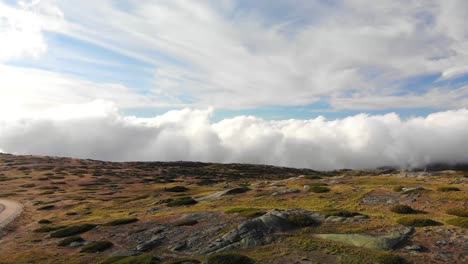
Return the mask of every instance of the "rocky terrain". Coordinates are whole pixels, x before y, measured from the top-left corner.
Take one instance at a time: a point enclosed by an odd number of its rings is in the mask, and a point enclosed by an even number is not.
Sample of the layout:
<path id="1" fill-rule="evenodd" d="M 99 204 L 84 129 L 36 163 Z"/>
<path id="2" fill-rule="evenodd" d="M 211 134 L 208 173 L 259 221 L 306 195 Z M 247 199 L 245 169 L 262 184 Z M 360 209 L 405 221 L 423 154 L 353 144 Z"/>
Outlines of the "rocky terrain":
<path id="1" fill-rule="evenodd" d="M 434 166 L 434 171 L 403 171 L 387 168 L 365 171 L 342 170 L 329 172 L 258 165 L 185 162 L 127 162 L 121 163 L 37 156 L 19 156 L 0 154 L 0 199 L 20 202 L 24 206 L 21 215 L 0 230 L 0 263 L 239 263 L 468 263 L 468 173 L 464 167 L 449 168 Z"/>

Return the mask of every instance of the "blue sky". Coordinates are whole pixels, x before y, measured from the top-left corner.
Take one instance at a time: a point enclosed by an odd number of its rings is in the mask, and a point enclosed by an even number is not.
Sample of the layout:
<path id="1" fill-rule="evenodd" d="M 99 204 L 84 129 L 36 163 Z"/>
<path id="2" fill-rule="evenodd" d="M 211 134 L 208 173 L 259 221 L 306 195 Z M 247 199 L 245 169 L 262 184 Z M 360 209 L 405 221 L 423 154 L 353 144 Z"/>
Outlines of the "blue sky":
<path id="1" fill-rule="evenodd" d="M 436 1 L 408 1 L 404 8 L 396 1 L 384 1 L 378 6 L 370 6 L 361 1 L 220 1 L 159 1 L 123 1 L 89 1 L 2 1 L 1 7 L 4 11 L 2 32 L 8 39 L 0 62 L 11 70 L 26 75 L 28 70 L 40 70 L 57 78 L 84 81 L 88 86 L 84 97 L 78 84 L 72 88 L 58 87 L 81 98 L 79 102 L 72 98 L 63 98 L 63 104 L 97 100 L 113 101 L 123 114 L 149 117 L 174 109 L 190 108 L 203 109 L 214 107 L 214 121 L 239 115 L 253 115 L 268 119 L 309 119 L 322 115 L 331 119 L 340 118 L 360 113 L 379 114 L 395 112 L 404 117 L 421 116 L 438 111 L 466 107 L 468 100 L 467 84 L 468 80 L 468 35 L 464 24 L 463 1 L 453 1 L 451 5 Z M 102 91 L 116 84 L 126 92 L 121 96 L 105 96 L 115 91 Z M 37 87 L 43 93 L 47 93 L 47 87 Z M 47 83 L 56 81 L 42 80 Z"/>

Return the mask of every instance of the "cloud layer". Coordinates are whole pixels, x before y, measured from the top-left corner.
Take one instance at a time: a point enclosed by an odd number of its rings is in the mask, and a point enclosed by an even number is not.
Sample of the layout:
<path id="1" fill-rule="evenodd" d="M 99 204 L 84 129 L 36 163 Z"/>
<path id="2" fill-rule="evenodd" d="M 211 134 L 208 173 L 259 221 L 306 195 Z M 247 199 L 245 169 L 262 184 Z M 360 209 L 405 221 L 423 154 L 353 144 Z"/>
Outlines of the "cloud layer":
<path id="1" fill-rule="evenodd" d="M 377 115 L 373 116 L 362 114 L 336 120 L 327 120 L 322 117 L 309 120 L 292 120 L 270 121 L 250 116 L 240 116 L 213 123 L 210 119 L 213 110 L 193 110 L 187 109 L 173 111 L 151 118 L 138 118 L 121 115 L 113 104 L 101 101 L 96 101 L 88 104 L 75 105 L 49 110 L 46 114 L 7 120 L 0 118 L 0 149 L 6 152 L 21 154 L 38 154 L 79 157 L 118 161 L 137 160 L 194 160 L 212 162 L 234 162 L 257 163 L 318 169 L 359 168 L 370 168 L 389 165 L 406 167 L 411 166 L 420 166 L 433 162 L 468 162 L 468 109 L 435 113 L 425 117 L 416 117 L 402 120 L 395 114 Z"/>
<path id="2" fill-rule="evenodd" d="M 314 103 L 325 98 L 335 110 L 356 110 L 412 108 L 454 109 L 468 106 L 468 94 L 466 83 L 450 81 L 468 75 L 468 29 L 465 22 L 468 15 L 468 2 L 464 0 L 380 0 L 378 6 L 367 0 L 299 1 L 205 1 L 163 0 L 159 1 L 137 0 L 116 1 L 108 0 L 94 1 L 50 0 L 46 1 L 20 1 L 20 5 L 0 4 L 0 35 L 7 37 L 0 44 L 0 61 L 9 61 L 19 58 L 46 58 L 52 53 L 60 53 L 56 62 L 52 57 L 49 67 L 53 69 L 73 68 L 68 60 L 74 61 L 66 47 L 49 46 L 45 32 L 53 32 L 127 56 L 149 64 L 151 86 L 127 88 L 135 98 L 141 90 L 156 97 L 150 103 L 132 99 L 130 107 L 135 107 L 143 103 L 147 106 L 157 108 L 162 104 L 185 104 L 195 108 L 215 107 L 219 109 L 248 109 L 272 106 L 300 106 Z M 82 60 L 92 61 L 95 57 L 85 52 L 75 55 Z M 428 77 L 434 76 L 435 81 L 423 82 Z M 22 77 L 27 78 L 29 72 L 25 71 Z M 9 85 L 16 89 L 13 80 Z M 118 107 L 129 107 L 127 103 Z"/>

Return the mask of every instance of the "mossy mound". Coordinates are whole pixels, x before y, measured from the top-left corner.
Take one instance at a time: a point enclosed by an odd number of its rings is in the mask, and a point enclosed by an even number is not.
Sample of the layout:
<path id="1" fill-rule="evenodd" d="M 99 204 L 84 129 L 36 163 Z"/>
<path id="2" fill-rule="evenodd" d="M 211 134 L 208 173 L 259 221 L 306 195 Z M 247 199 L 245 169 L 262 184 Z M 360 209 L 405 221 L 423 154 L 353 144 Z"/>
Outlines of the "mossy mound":
<path id="1" fill-rule="evenodd" d="M 460 191 L 460 189 L 456 187 L 448 186 L 444 187 L 441 187 L 437 188 L 437 191 L 446 192 Z"/>
<path id="2" fill-rule="evenodd" d="M 299 227 L 303 227 L 316 226 L 320 224 L 318 221 L 304 214 L 292 214 L 287 217 L 287 220 L 295 226 Z"/>
<path id="3" fill-rule="evenodd" d="M 390 210 L 391 212 L 399 214 L 414 214 L 418 212 L 409 206 L 405 205 L 395 205 L 390 208 Z"/>
<path id="4" fill-rule="evenodd" d="M 82 224 L 84 225 L 72 226 L 66 227 L 55 232 L 51 234 L 51 237 L 63 237 L 75 235 L 83 233 L 93 229 L 97 226 L 93 224 Z"/>
<path id="5" fill-rule="evenodd" d="M 175 186 L 173 187 L 165 188 L 165 191 L 172 192 L 185 192 L 189 190 L 189 189 L 183 186 Z"/>
<path id="6" fill-rule="evenodd" d="M 360 213 L 348 211 L 349 210 L 333 209 L 329 209 L 331 210 L 326 210 L 322 211 L 323 214 L 328 217 L 329 216 L 349 217 L 351 217 L 355 216 L 360 215 Z"/>
<path id="7" fill-rule="evenodd" d="M 192 205 L 197 204 L 197 201 L 195 200 L 191 197 L 182 197 L 175 199 L 167 203 L 167 206 L 170 207 L 184 206 L 188 205 Z"/>
<path id="8" fill-rule="evenodd" d="M 69 246 L 71 243 L 76 242 L 80 243 L 85 241 L 82 237 L 78 236 L 73 236 L 62 240 L 57 244 L 60 248 L 61 247 Z"/>
<path id="9" fill-rule="evenodd" d="M 110 257 L 105 260 L 100 263 L 102 264 L 156 264 L 161 263 L 159 259 L 155 257 L 147 255 L 141 255 L 139 256 L 118 256 Z"/>
<path id="10" fill-rule="evenodd" d="M 185 220 L 180 220 L 174 223 L 174 226 L 193 226 L 197 224 L 199 222 L 196 220 L 191 219 L 187 219 Z"/>
<path id="11" fill-rule="evenodd" d="M 404 264 L 408 263 L 404 258 L 398 255 L 390 253 L 384 253 L 386 254 L 382 254 L 377 257 L 377 263 L 380 264 Z"/>
<path id="12" fill-rule="evenodd" d="M 108 222 L 102 225 L 105 226 L 114 226 L 127 224 L 136 222 L 139 220 L 136 218 L 121 218 L 123 219 L 118 219 Z"/>
<path id="13" fill-rule="evenodd" d="M 435 226 L 443 225 L 442 223 L 432 220 L 433 219 L 414 217 L 404 217 L 397 220 L 398 223 L 407 226 L 416 227 Z"/>
<path id="14" fill-rule="evenodd" d="M 224 193 L 224 195 L 232 195 L 244 193 L 250 191 L 250 188 L 244 187 L 239 187 L 231 189 Z"/>
<path id="15" fill-rule="evenodd" d="M 113 247 L 113 243 L 112 243 L 108 241 L 95 241 L 84 246 L 80 251 L 82 253 L 95 253 L 104 251 L 112 247 Z"/>
<path id="16" fill-rule="evenodd" d="M 64 228 L 64 226 L 44 226 L 33 230 L 33 232 L 38 233 L 45 233 L 54 231 Z"/>
<path id="17" fill-rule="evenodd" d="M 326 193 L 331 191 L 331 189 L 327 187 L 321 186 L 311 186 L 310 191 L 316 193 Z"/>

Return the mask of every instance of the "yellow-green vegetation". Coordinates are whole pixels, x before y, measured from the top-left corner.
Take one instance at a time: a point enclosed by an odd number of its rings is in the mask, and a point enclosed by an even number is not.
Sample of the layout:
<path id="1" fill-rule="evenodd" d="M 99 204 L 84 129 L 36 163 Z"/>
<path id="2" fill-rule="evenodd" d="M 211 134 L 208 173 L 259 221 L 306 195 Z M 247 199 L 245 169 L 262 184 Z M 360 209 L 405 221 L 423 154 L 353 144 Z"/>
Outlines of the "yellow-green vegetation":
<path id="1" fill-rule="evenodd" d="M 405 205 L 395 205 L 390 208 L 390 210 L 391 212 L 399 214 L 413 214 L 418 212 L 409 206 Z"/>
<path id="2" fill-rule="evenodd" d="M 255 218 L 263 215 L 267 212 L 266 211 L 258 208 L 252 208 L 246 207 L 248 208 L 240 207 L 235 207 L 237 208 L 232 208 L 225 211 L 225 213 L 232 214 L 238 214 L 244 217 L 249 218 Z"/>
<path id="3" fill-rule="evenodd" d="M 468 217 L 468 208 L 454 208 L 446 210 L 447 214 L 453 215 L 461 217 Z"/>
<path id="4" fill-rule="evenodd" d="M 402 217 L 404 218 L 399 218 L 397 221 L 398 223 L 406 226 L 417 227 L 433 226 L 437 226 L 442 225 L 442 223 L 435 221 L 431 219 L 418 217 Z"/>
<path id="5" fill-rule="evenodd" d="M 123 218 L 119 219 L 116 219 L 108 222 L 102 225 L 105 226 L 112 226 L 128 224 L 133 223 L 138 221 L 138 219 L 136 218 Z"/>
<path id="6" fill-rule="evenodd" d="M 449 219 L 445 222 L 448 224 L 461 227 L 464 228 L 468 228 L 468 218 L 466 217 L 458 217 L 456 218 Z"/>
<path id="7" fill-rule="evenodd" d="M 208 264 L 254 264 L 255 262 L 254 260 L 244 255 L 243 255 L 236 253 L 220 253 L 222 254 L 217 254 L 209 256 L 207 258 L 205 263 Z"/>
<path id="8" fill-rule="evenodd" d="M 104 251 L 112 247 L 113 247 L 113 243 L 112 243 L 108 241 L 94 241 L 96 242 L 92 242 L 84 246 L 80 251 L 80 252 L 85 253 L 95 253 Z"/>

